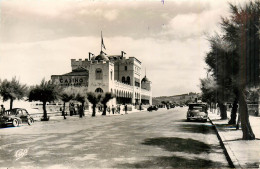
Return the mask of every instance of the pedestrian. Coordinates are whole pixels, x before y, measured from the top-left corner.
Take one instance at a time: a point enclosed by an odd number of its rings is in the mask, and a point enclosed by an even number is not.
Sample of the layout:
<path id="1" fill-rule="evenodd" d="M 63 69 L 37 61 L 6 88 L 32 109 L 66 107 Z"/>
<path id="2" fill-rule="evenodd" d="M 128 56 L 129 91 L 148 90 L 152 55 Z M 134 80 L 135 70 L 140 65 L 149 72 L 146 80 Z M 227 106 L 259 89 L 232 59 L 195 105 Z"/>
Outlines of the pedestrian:
<path id="1" fill-rule="evenodd" d="M 120 106 L 120 105 L 118 105 L 118 114 L 120 114 L 120 109 L 121 111 Z"/>
<path id="2" fill-rule="evenodd" d="M 0 114 L 0 115 L 4 115 L 5 111 L 4 105 L 1 105 Z"/>
<path id="3" fill-rule="evenodd" d="M 71 102 L 69 106 L 70 116 L 74 115 L 73 114 L 73 107 Z"/>
<path id="4" fill-rule="evenodd" d="M 107 111 L 110 115 L 110 106 L 107 107 Z"/>
<path id="5" fill-rule="evenodd" d="M 82 118 L 83 116 L 83 106 L 82 105 L 78 105 L 78 109 L 79 117 Z"/>
<path id="6" fill-rule="evenodd" d="M 112 111 L 113 115 L 115 111 L 115 108 L 113 104 L 112 106 Z"/>
<path id="7" fill-rule="evenodd" d="M 126 103 L 124 108 L 125 110 L 125 114 L 129 114 L 127 112 L 127 105 Z"/>

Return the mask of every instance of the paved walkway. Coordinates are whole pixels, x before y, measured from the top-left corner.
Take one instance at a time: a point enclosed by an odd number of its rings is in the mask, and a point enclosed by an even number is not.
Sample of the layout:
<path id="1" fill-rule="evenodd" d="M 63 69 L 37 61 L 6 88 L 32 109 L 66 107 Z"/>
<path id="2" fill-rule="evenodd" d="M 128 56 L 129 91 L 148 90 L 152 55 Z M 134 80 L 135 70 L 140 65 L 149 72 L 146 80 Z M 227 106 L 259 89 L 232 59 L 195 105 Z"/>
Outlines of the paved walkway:
<path id="1" fill-rule="evenodd" d="M 249 117 L 251 126 L 255 135 L 256 139 L 257 140 L 248 141 L 242 140 L 242 130 L 236 130 L 236 126 L 228 125 L 228 120 L 221 120 L 219 115 L 218 115 L 216 111 L 215 113 L 209 112 L 209 117 L 214 125 L 215 125 L 218 132 L 230 158 L 236 169 L 237 168 L 260 168 L 260 117 L 251 116 Z M 228 119 L 230 116 L 230 112 L 228 112 Z"/>

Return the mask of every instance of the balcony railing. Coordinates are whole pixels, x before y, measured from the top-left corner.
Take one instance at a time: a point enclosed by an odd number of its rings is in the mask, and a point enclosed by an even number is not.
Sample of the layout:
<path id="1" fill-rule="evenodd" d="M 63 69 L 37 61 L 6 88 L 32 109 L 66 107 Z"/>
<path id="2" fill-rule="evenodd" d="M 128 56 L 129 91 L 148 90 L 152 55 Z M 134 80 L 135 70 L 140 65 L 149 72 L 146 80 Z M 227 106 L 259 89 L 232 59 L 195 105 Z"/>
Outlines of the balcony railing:
<path id="1" fill-rule="evenodd" d="M 135 87 L 128 84 L 122 83 L 118 81 L 115 80 L 114 85 L 115 83 L 115 88 L 119 89 L 130 90 L 128 91 L 133 91 L 134 88 Z"/>

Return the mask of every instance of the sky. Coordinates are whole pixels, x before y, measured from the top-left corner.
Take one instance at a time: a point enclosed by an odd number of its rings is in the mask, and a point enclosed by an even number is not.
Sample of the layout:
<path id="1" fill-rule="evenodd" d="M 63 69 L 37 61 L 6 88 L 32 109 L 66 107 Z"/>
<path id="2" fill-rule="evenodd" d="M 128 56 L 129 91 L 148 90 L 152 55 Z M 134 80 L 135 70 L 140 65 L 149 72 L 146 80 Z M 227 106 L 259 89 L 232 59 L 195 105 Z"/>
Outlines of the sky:
<path id="1" fill-rule="evenodd" d="M 64 74 L 71 71 L 70 59 L 83 59 L 88 58 L 88 52 L 98 55 L 100 51 L 100 35 L 102 30 L 107 55 L 120 54 L 122 50 L 126 52 L 126 57 L 134 56 L 142 62 L 142 76 L 147 75 L 148 79 L 152 81 L 153 96 L 168 96 L 192 92 L 200 92 L 200 78 L 206 77 L 206 65 L 204 61 L 206 54 L 210 50 L 207 37 L 221 30 L 219 23 L 222 17 L 227 17 L 229 13 L 229 7 L 228 2 L 238 3 L 242 4 L 247 0 L 178 0 L 122 1 L 116 0 L 112 1 L 82 0 L 0 0 L 0 79 L 10 79 L 15 76 L 23 83 L 30 85 L 39 84 L 44 77 L 48 81 L 52 75 Z"/>

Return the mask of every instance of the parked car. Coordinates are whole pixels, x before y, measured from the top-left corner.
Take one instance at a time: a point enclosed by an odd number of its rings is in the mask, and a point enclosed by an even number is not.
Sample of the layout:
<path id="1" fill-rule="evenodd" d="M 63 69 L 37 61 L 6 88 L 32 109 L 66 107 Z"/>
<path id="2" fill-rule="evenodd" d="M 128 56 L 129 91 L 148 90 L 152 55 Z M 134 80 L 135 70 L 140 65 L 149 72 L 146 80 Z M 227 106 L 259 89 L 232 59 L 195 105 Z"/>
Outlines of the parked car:
<path id="1" fill-rule="evenodd" d="M 7 110 L 6 110 L 4 114 L 0 115 L 0 125 L 4 126 L 11 125 L 15 127 L 19 126 L 22 123 L 27 123 L 28 125 L 32 125 L 33 122 L 34 124 L 34 119 L 30 116 L 26 109 L 20 108 L 13 108 L 15 109 Z"/>
<path id="2" fill-rule="evenodd" d="M 190 103 L 189 106 L 187 113 L 187 121 L 194 120 L 198 120 L 206 122 L 208 118 L 207 105 L 206 103 Z"/>
<path id="3" fill-rule="evenodd" d="M 157 111 L 158 109 L 158 107 L 156 106 L 151 106 L 147 108 L 147 112 L 148 110 L 149 112 L 154 110 Z"/>

